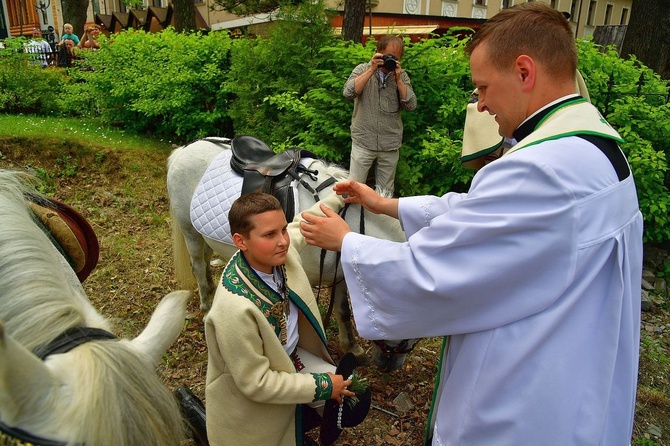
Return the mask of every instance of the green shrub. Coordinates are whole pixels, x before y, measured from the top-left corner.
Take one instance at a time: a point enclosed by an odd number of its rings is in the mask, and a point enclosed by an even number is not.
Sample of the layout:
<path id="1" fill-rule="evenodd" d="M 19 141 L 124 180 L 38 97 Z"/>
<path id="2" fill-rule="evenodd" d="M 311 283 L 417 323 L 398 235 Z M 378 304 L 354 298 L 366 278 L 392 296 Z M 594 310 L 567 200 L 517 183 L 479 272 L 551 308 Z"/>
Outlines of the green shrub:
<path id="1" fill-rule="evenodd" d="M 100 50 L 95 52 L 80 51 L 85 57 L 84 68 L 76 74 L 77 80 L 69 86 L 67 95 L 63 99 L 69 110 L 87 115 L 98 114 L 107 124 L 120 125 L 132 131 L 162 135 L 185 141 L 201 137 L 230 133 L 227 119 L 229 103 L 227 96 L 221 92 L 221 85 L 228 68 L 228 60 L 231 41 L 227 33 L 212 33 L 208 35 L 176 33 L 171 27 L 159 33 L 148 33 L 132 30 L 113 35 L 112 41 L 102 41 Z"/>
<path id="2" fill-rule="evenodd" d="M 580 41 L 578 46 L 580 61 L 580 70 L 584 76 L 593 103 L 625 140 L 622 149 L 626 154 L 635 177 L 640 207 L 645 223 L 645 242 L 660 243 L 670 240 L 670 205 L 668 159 L 670 155 L 670 143 L 667 137 L 670 132 L 670 105 L 665 103 L 668 93 L 668 84 L 634 57 L 625 60 L 620 58 L 612 46 L 602 53 L 597 46 L 590 41 Z M 637 84 L 642 79 L 642 85 Z"/>
<path id="3" fill-rule="evenodd" d="M 5 41 L 6 49 L 0 49 L 0 111 L 4 113 L 13 113 L 56 114 L 60 111 L 57 99 L 61 95 L 65 81 L 64 74 L 61 70 L 50 68 L 43 69 L 41 65 L 33 63 L 33 55 L 22 52 L 24 46 L 27 41 L 24 37 L 12 39 Z"/>
<path id="4" fill-rule="evenodd" d="M 253 134 L 275 147 L 295 145 L 301 140 L 296 136 L 307 129 L 311 123 L 300 111 L 299 105 L 292 102 L 300 99 L 319 83 L 312 76 L 312 72 L 322 61 L 319 50 L 336 41 L 321 1 L 304 3 L 301 7 L 283 7 L 267 38 L 235 39 L 231 53 L 231 67 L 226 79 L 225 88 L 235 99 L 231 105 L 230 114 L 237 134 Z"/>

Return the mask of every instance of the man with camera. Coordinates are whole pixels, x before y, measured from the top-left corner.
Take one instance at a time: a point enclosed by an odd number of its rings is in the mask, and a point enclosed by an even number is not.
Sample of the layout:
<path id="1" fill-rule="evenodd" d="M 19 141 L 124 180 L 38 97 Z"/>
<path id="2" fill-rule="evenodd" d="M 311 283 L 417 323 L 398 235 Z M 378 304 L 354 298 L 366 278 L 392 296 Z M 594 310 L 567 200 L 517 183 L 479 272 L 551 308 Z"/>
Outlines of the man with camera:
<path id="1" fill-rule="evenodd" d="M 377 192 L 385 196 L 394 196 L 394 182 L 399 155 L 399 149 L 402 142 L 403 126 L 400 110 L 412 111 L 416 109 L 417 101 L 408 75 L 401 67 L 400 63 L 404 50 L 404 41 L 399 37 L 387 35 L 379 40 L 375 53 L 370 62 L 359 64 L 351 73 L 344 87 L 343 94 L 346 99 L 355 101 L 350 129 L 352 141 L 350 165 L 350 176 L 358 181 L 365 183 L 372 164 L 376 159 L 375 180 Z"/>

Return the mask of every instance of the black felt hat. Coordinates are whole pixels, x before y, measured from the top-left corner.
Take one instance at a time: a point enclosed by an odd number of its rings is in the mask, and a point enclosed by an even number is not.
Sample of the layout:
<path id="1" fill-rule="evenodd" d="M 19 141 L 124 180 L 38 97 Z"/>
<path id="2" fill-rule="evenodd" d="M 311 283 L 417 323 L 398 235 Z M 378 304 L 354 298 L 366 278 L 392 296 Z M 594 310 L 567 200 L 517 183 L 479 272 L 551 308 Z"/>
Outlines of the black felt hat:
<path id="1" fill-rule="evenodd" d="M 361 393 L 356 395 L 358 401 L 352 408 L 350 399 L 345 397 L 342 407 L 342 416 L 340 424 L 341 428 L 348 427 L 353 427 L 361 423 L 366 417 L 369 411 L 371 403 L 371 394 L 369 386 Z M 322 445 L 331 445 L 336 441 L 342 430 L 338 425 L 338 417 L 340 410 L 340 406 L 334 399 L 329 399 L 325 403 L 320 432 L 320 441 Z M 342 358 L 336 370 L 336 374 L 342 375 L 345 379 L 349 379 L 358 363 L 354 354 L 348 351 Z"/>

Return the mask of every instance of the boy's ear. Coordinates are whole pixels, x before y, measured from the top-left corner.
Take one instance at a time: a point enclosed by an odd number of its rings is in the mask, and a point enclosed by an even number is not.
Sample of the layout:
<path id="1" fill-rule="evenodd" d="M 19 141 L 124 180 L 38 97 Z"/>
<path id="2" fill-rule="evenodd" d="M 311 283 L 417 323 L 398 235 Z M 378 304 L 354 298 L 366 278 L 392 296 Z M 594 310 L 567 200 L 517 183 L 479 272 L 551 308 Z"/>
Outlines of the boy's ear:
<path id="1" fill-rule="evenodd" d="M 234 233 L 232 237 L 233 241 L 237 248 L 243 251 L 247 251 L 246 241 L 245 237 L 239 233 Z"/>

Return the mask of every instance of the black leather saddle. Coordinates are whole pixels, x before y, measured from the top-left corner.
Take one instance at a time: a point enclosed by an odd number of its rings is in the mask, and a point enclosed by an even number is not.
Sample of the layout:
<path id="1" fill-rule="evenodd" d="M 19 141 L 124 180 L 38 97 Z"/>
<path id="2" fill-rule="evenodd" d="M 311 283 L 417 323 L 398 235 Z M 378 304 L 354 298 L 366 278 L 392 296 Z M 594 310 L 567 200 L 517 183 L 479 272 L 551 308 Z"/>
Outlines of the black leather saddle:
<path id="1" fill-rule="evenodd" d="M 243 176 L 242 195 L 254 192 L 261 192 L 274 195 L 280 202 L 286 215 L 287 221 L 292 221 L 295 215 L 295 203 L 290 184 L 294 179 L 300 181 L 300 174 L 307 174 L 316 181 L 318 172 L 307 169 L 300 164 L 300 160 L 306 157 L 317 158 L 312 152 L 299 148 L 293 148 L 276 154 L 260 139 L 247 135 L 242 135 L 234 138 L 231 143 L 232 155 L 230 163 L 232 170 Z"/>

